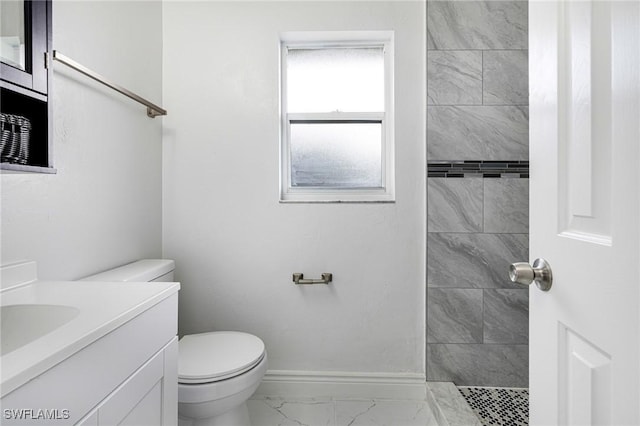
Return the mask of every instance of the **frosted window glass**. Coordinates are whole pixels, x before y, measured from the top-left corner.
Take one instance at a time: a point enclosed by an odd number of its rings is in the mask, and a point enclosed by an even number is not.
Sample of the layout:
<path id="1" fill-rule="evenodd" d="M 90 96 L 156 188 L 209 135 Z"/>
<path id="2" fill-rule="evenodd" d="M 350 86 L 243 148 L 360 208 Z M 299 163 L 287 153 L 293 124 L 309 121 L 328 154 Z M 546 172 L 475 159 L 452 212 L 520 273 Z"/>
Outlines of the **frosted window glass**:
<path id="1" fill-rule="evenodd" d="M 381 159 L 382 141 L 381 137 L 382 127 L 381 123 L 291 123 L 291 187 L 366 188 L 380 188 L 382 184 L 382 170 Z"/>
<path id="2" fill-rule="evenodd" d="M 384 55 L 382 47 L 368 48 L 289 49 L 287 60 L 287 103 L 288 111 L 293 113 L 310 112 L 331 112 L 335 111 L 352 112 L 375 112 L 384 111 Z"/>

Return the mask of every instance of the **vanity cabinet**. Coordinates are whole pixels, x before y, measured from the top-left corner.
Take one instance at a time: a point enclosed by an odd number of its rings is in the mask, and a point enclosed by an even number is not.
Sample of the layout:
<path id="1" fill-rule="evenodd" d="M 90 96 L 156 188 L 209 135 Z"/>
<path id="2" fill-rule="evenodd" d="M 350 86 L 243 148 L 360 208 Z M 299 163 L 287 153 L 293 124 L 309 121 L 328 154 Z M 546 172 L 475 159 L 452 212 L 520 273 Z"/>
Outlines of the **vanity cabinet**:
<path id="1" fill-rule="evenodd" d="M 85 426 L 120 425 L 124 426 L 161 425 L 168 425 L 175 424 L 177 401 L 174 397 L 174 389 L 177 378 L 172 373 L 173 369 L 172 365 L 177 365 L 178 345 L 176 337 L 172 342 L 141 367 L 106 398 L 94 410 L 77 424 Z"/>
<path id="2" fill-rule="evenodd" d="M 51 67 L 49 63 L 52 41 L 52 9 L 51 0 L 14 0 L 0 2 L 0 81 L 0 96 L 2 100 L 0 104 L 0 169 L 6 170 L 54 173 L 51 149 L 51 108 L 50 99 Z"/>
<path id="3" fill-rule="evenodd" d="M 176 292 L 41 374 L 2 398 L 2 425 L 124 425 L 140 426 L 149 425 L 177 425 L 177 385 L 178 351 L 177 326 L 177 303 L 178 297 Z M 17 418 L 15 410 L 48 410 L 49 419 L 33 418 Z"/>

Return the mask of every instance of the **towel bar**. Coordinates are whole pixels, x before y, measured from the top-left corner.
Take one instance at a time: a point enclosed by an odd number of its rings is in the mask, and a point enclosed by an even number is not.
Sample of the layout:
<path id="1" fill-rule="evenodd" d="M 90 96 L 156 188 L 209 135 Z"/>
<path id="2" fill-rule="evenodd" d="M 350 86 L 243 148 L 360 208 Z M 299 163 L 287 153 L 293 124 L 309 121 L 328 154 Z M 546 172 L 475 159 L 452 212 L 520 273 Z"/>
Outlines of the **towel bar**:
<path id="1" fill-rule="evenodd" d="M 57 61 L 114 90 L 147 107 L 147 113 L 148 117 L 153 118 L 160 116 L 167 115 L 167 111 L 134 93 L 116 84 L 109 81 L 104 77 L 62 54 L 55 50 L 53 52 L 53 60 Z"/>

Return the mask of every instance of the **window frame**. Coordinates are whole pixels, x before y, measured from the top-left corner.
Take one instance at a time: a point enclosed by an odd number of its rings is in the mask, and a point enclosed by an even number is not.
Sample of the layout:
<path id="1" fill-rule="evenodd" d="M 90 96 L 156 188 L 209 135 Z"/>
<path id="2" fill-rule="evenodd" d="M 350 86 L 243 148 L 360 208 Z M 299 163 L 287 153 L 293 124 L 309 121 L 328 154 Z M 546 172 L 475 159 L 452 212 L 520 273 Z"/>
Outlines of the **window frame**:
<path id="1" fill-rule="evenodd" d="M 393 31 L 347 31 L 321 32 L 310 31 L 281 33 L 280 41 L 280 202 L 324 203 L 391 202 L 395 202 L 395 163 L 394 140 L 394 54 Z M 312 113 L 289 113 L 287 107 L 287 54 L 290 49 L 310 49 L 383 47 L 384 59 L 384 112 L 334 112 Z M 291 123 L 337 123 L 360 122 L 381 124 L 381 187 L 369 188 L 340 188 L 307 186 L 294 188 L 291 184 Z"/>

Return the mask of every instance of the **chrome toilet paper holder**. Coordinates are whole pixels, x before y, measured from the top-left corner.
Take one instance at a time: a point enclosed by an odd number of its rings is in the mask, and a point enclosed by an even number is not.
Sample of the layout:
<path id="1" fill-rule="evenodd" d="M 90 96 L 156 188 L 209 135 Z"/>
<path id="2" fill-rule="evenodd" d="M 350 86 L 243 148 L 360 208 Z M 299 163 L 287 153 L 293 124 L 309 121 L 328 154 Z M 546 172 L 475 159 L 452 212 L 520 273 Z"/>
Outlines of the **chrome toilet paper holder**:
<path id="1" fill-rule="evenodd" d="M 293 273 L 293 282 L 297 285 L 320 284 L 329 284 L 332 280 L 332 273 L 321 273 L 321 279 L 304 279 L 304 273 Z"/>

